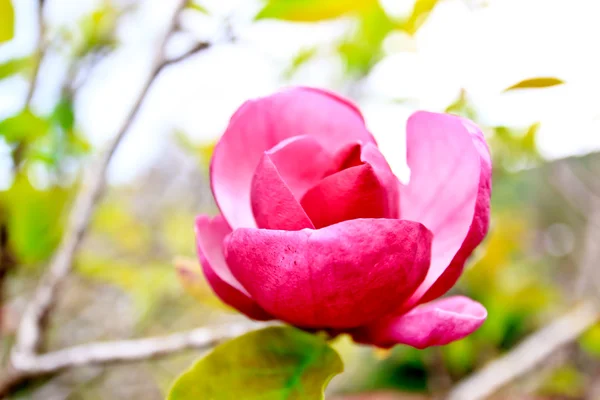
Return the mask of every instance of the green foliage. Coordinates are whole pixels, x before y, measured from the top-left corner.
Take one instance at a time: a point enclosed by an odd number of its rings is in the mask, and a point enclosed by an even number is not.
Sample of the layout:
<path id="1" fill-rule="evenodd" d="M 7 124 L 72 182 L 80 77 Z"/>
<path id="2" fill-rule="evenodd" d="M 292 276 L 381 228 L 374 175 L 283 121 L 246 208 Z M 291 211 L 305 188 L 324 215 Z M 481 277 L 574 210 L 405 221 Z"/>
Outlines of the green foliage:
<path id="1" fill-rule="evenodd" d="M 415 4 L 411 13 L 408 19 L 398 24 L 399 28 L 404 31 L 413 36 L 418 30 L 425 22 L 431 12 L 437 4 L 439 0 L 416 0 Z"/>
<path id="2" fill-rule="evenodd" d="M 326 20 L 336 18 L 351 13 L 359 12 L 376 4 L 378 0 L 356 0 L 352 1 L 342 0 L 268 0 L 267 3 L 257 15 L 255 19 L 275 19 L 298 22 L 312 22 Z"/>
<path id="3" fill-rule="evenodd" d="M 488 141 L 494 150 L 493 157 L 496 164 L 509 172 L 525 167 L 529 167 L 538 163 L 541 159 L 537 151 L 536 138 L 540 125 L 539 123 L 535 123 L 524 129 L 512 128 L 501 126 L 493 128 L 494 135 Z"/>
<path id="4" fill-rule="evenodd" d="M 470 101 L 466 92 L 464 89 L 461 89 L 459 95 L 455 101 L 448 106 L 445 110 L 445 112 L 465 117 L 470 119 L 475 120 L 477 116 L 475 110 L 471 107 Z"/>
<path id="5" fill-rule="evenodd" d="M 565 365 L 555 370 L 542 386 L 539 390 L 541 394 L 558 396 L 566 396 L 570 398 L 584 398 L 585 392 L 585 387 L 586 383 L 584 378 L 580 372 L 573 366 L 569 365 Z"/>
<path id="6" fill-rule="evenodd" d="M 196 259 L 190 259 L 179 257 L 174 262 L 178 278 L 182 286 L 186 292 L 201 303 L 210 307 L 233 312 L 238 312 L 225 305 L 213 292 L 205 278 L 200 265 Z"/>
<path id="7" fill-rule="evenodd" d="M 6 213 L 9 236 L 9 246 L 17 256 L 21 263 L 26 265 L 47 260 L 58 244 L 62 233 L 64 211 L 69 202 L 70 194 L 66 189 L 54 187 L 44 190 L 39 190 L 33 187 L 25 175 L 18 173 L 12 186 L 6 191 L 0 193 L 0 208 Z"/>
<path id="8" fill-rule="evenodd" d="M 540 123 L 535 123 L 530 126 L 525 128 L 500 126 L 492 127 L 482 127 L 487 134 L 487 140 L 492 150 L 493 163 L 495 170 L 494 172 L 496 177 L 507 172 L 513 172 L 520 169 L 537 165 L 541 160 L 536 143 L 536 138 L 540 127 Z M 445 112 L 463 116 L 472 120 L 477 121 L 479 116 L 468 95 L 463 89 L 456 100 L 446 108 Z"/>
<path id="9" fill-rule="evenodd" d="M 583 334 L 579 341 L 580 347 L 587 353 L 597 358 L 600 358 L 600 324 L 596 324 Z"/>
<path id="10" fill-rule="evenodd" d="M 28 109 L 26 109 L 13 116 L 6 119 L 0 122 L 0 136 L 2 136 L 7 143 L 12 144 L 24 141 L 25 142 L 32 142 L 41 137 L 47 134 L 50 129 L 50 125 L 47 120 L 35 114 Z"/>
<path id="11" fill-rule="evenodd" d="M 316 47 L 309 47 L 300 50 L 296 55 L 288 67 L 283 73 L 284 78 L 291 79 L 298 70 L 307 63 L 313 59 L 318 55 L 319 49 Z"/>
<path id="12" fill-rule="evenodd" d="M 168 400 L 204 399 L 209 400 L 249 399 L 262 400 L 323 399 L 324 388 L 331 378 L 343 370 L 343 364 L 337 353 L 320 337 L 289 327 L 271 327 L 243 335 L 218 346 L 207 356 L 196 363 L 193 367 L 178 378 L 170 392 Z"/>
<path id="13" fill-rule="evenodd" d="M 115 202 L 106 202 L 100 206 L 93 219 L 92 224 L 92 229 L 98 234 L 103 235 L 114 244 L 119 251 L 130 253 L 142 253 L 151 247 L 151 242 L 150 231 L 142 222 L 138 220 L 122 205 Z"/>
<path id="14" fill-rule="evenodd" d="M 194 1 L 188 1 L 188 3 L 186 6 L 188 9 L 196 11 L 206 15 L 209 14 L 207 9 L 205 7 L 198 3 Z"/>
<path id="15" fill-rule="evenodd" d="M 78 26 L 77 38 L 74 53 L 75 58 L 81 58 L 90 53 L 113 49 L 117 45 L 116 32 L 116 26 L 121 14 L 110 1 L 104 1 L 100 7 L 84 17 L 79 21 Z"/>
<path id="16" fill-rule="evenodd" d="M 120 288 L 131 297 L 141 321 L 150 313 L 156 302 L 168 295 L 179 291 L 179 285 L 172 271 L 171 266 L 162 264 L 143 264 L 133 261 L 117 261 L 85 253 L 77 262 L 77 271 L 80 275 L 98 282 L 103 282 Z"/>
<path id="17" fill-rule="evenodd" d="M 56 173 L 61 171 L 64 162 L 73 157 L 79 157 L 89 152 L 89 144 L 75 128 L 75 118 L 73 110 L 73 104 L 70 99 L 64 98 L 59 101 L 50 115 L 46 116 L 35 114 L 29 109 L 25 109 L 0 122 L 0 135 L 7 144 L 11 145 L 15 169 L 26 168 L 40 162 L 50 168 L 50 172 Z"/>
<path id="18" fill-rule="evenodd" d="M 378 3 L 375 3 L 358 15 L 358 28 L 347 38 L 340 43 L 338 50 L 346 66 L 347 72 L 352 75 L 359 76 L 365 76 L 371 69 L 383 56 L 382 45 L 384 40 L 394 27 L 393 23 L 385 12 Z"/>
<path id="19" fill-rule="evenodd" d="M 11 0 L 0 0 L 0 44 L 7 41 L 12 39 L 14 35 L 14 11 Z"/>
<path id="20" fill-rule="evenodd" d="M 29 56 L 28 57 L 14 58 L 4 62 L 0 64 L 0 80 L 19 74 L 24 75 L 30 75 L 33 65 L 33 57 Z"/>
<path id="21" fill-rule="evenodd" d="M 504 92 L 520 89 L 526 89 L 545 88 L 564 84 L 565 82 L 559 78 L 551 77 L 539 77 L 537 78 L 532 78 L 523 80 L 511 86 L 504 90 Z"/>

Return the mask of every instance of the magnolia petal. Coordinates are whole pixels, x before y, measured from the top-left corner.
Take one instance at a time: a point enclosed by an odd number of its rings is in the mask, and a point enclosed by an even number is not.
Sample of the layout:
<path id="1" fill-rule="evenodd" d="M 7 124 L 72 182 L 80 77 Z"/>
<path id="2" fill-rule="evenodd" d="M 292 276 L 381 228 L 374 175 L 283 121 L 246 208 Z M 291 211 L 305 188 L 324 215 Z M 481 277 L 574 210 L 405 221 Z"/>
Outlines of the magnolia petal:
<path id="1" fill-rule="evenodd" d="M 293 194 L 289 187 L 283 180 L 272 160 L 269 154 L 266 152 L 258 166 L 252 182 L 251 202 L 254 216 L 259 228 L 270 229 L 293 230 L 299 230 L 305 228 L 314 228 L 314 226 L 304 210 Z"/>
<path id="2" fill-rule="evenodd" d="M 307 192 L 301 201 L 302 206 L 313 223 L 315 227 L 320 228 L 335 224 L 343 221 L 361 218 L 388 218 L 388 198 L 386 189 L 378 179 L 372 167 L 368 163 L 358 166 L 349 168 L 329 176 Z"/>
<path id="3" fill-rule="evenodd" d="M 388 348 L 398 344 L 405 344 L 421 349 L 432 346 L 445 345 L 457 340 L 464 338 L 479 328 L 487 317 L 487 311 L 481 304 L 463 296 L 453 296 L 424 304 L 415 308 L 406 314 L 397 317 L 387 318 L 356 330 L 353 334 L 355 340 L 362 343 L 371 344 L 384 348 Z"/>
<path id="4" fill-rule="evenodd" d="M 323 148 L 315 138 L 307 135 L 303 135 L 290 138 L 283 141 L 271 149 L 264 153 L 268 155 L 275 166 L 279 174 L 290 190 L 296 199 L 301 199 L 308 189 L 312 187 L 327 175 L 335 171 L 335 167 L 333 156 Z"/>
<path id="5" fill-rule="evenodd" d="M 231 233 L 231 229 L 222 216 L 218 216 L 212 219 L 206 216 L 200 216 L 196 218 L 195 232 L 196 230 L 197 250 L 202 268 L 207 280 L 215 293 L 223 302 L 252 318 L 258 320 L 268 320 L 273 318 L 267 313 L 251 298 L 246 290 L 231 273 L 223 254 L 223 244 L 226 237 Z"/>
<path id="6" fill-rule="evenodd" d="M 310 88 L 300 87 L 286 90 L 270 96 L 246 102 L 233 116 L 229 125 L 215 149 L 211 164 L 211 187 L 217 203 L 223 215 L 232 227 L 256 227 L 250 201 L 251 181 L 256 167 L 264 152 L 272 148 L 284 140 L 296 136 L 307 135 L 315 138 L 321 146 L 332 154 L 349 142 L 359 140 L 365 143 L 376 143 L 367 129 L 362 116 L 356 107 L 348 101 L 329 92 Z"/>
<path id="7" fill-rule="evenodd" d="M 386 189 L 388 201 L 387 218 L 399 218 L 400 204 L 399 192 L 400 188 L 400 183 L 397 177 L 395 176 L 385 158 L 378 148 L 374 144 L 368 143 L 362 147 L 361 156 L 362 161 L 372 166 L 375 173 L 381 183 Z"/>
<path id="8" fill-rule="evenodd" d="M 451 288 L 452 288 L 462 273 L 465 263 L 471 254 L 481 242 L 489 230 L 491 187 L 492 167 L 488 149 L 482 133 L 476 125 L 467 120 L 463 121 L 472 134 L 473 141 L 480 154 L 481 165 L 479 185 L 475 209 L 474 217 L 467 236 L 463 242 L 460 249 L 450 264 L 418 302 L 427 302 L 435 299 L 443 295 Z"/>
<path id="9" fill-rule="evenodd" d="M 400 187 L 401 207 L 400 214 L 403 219 L 421 222 L 433 232 L 434 236 L 432 247 L 432 263 L 426 279 L 412 297 L 406 309 L 417 303 L 432 299 L 446 292 L 458 279 L 465 261 L 474 249 L 483 239 L 488 230 L 491 177 L 491 164 L 489 152 L 480 130 L 471 122 L 453 115 L 424 112 L 417 112 L 410 117 L 407 126 L 407 152 L 408 164 L 411 169 L 410 184 Z M 429 294 L 425 295 L 442 275 L 443 278 Z"/>
<path id="10" fill-rule="evenodd" d="M 300 202 L 316 227 L 319 228 L 347 220 L 362 218 L 397 218 L 399 213 L 399 182 L 391 170 L 385 159 L 376 146 L 370 143 L 363 146 L 359 143 L 343 148 L 335 157 L 335 162 L 340 171 L 328 176 L 308 191 Z"/>
<path id="11" fill-rule="evenodd" d="M 431 233 L 419 223 L 394 219 L 357 219 L 329 226 L 320 230 L 284 231 L 244 228 L 234 230 L 228 243 L 227 260 L 232 272 L 260 305 L 270 314 L 284 321 L 306 328 L 354 328 L 375 320 L 389 313 L 412 293 L 426 275 L 430 259 Z"/>

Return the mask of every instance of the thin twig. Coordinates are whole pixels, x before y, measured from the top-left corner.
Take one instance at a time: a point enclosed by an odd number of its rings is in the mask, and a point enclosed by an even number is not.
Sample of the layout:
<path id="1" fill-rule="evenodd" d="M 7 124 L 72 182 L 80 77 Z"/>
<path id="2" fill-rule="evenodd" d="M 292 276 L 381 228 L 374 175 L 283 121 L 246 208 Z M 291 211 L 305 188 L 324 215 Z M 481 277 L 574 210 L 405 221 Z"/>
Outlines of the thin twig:
<path id="1" fill-rule="evenodd" d="M 532 334 L 507 354 L 494 361 L 456 385 L 447 396 L 447 400 L 477 400 L 487 398 L 509 383 L 521 377 L 533 369 L 562 347 L 576 339 L 596 322 L 600 316 L 597 308 L 592 301 L 583 303 L 564 315 Z"/>
<path id="2" fill-rule="evenodd" d="M 17 335 L 17 340 L 13 354 L 17 357 L 31 355 L 38 351 L 42 340 L 42 323 L 54 303 L 55 295 L 59 286 L 71 271 L 75 254 L 80 245 L 99 198 L 104 188 L 106 172 L 110 161 L 119 144 L 136 117 L 147 94 L 152 84 L 163 68 L 170 63 L 164 60 L 164 56 L 166 44 L 176 25 L 176 20 L 187 1 L 180 0 L 173 16 L 169 27 L 161 42 L 151 71 L 136 99 L 134 104 L 117 133 L 109 143 L 106 149 L 99 157 L 96 163 L 92 165 L 83 181 L 82 187 L 76 199 L 65 234 L 55 254 L 50 263 L 48 271 L 42 279 L 31 301 L 24 312 Z"/>
<path id="3" fill-rule="evenodd" d="M 192 47 L 192 48 L 180 55 L 176 57 L 167 60 L 163 62 L 163 67 L 170 66 L 168 65 L 174 64 L 189 58 L 194 55 L 199 53 L 205 50 L 211 46 L 211 43 L 207 42 L 199 42 Z"/>
<path id="4" fill-rule="evenodd" d="M 85 366 L 132 362 L 153 359 L 166 356 L 189 349 L 202 350 L 207 350 L 226 340 L 257 329 L 268 326 L 271 324 L 246 321 L 212 328 L 206 327 L 165 336 L 128 340 L 100 342 L 76 346 L 39 355 L 29 355 L 12 360 L 13 364 L 4 370 L 0 371 L 0 398 L 8 393 L 10 389 L 24 380 L 34 377 L 57 372 L 65 369 Z"/>
<path id="5" fill-rule="evenodd" d="M 37 13 L 38 25 L 38 44 L 35 52 L 31 80 L 28 90 L 25 103 L 26 108 L 30 106 L 37 84 L 40 67 L 46 51 L 47 44 L 45 39 L 46 25 L 44 18 L 44 0 L 39 0 L 38 3 Z"/>
<path id="6" fill-rule="evenodd" d="M 69 368 L 84 366 L 124 362 L 130 362 L 151 359 L 190 349 L 205 349 L 210 348 L 223 341 L 266 326 L 267 324 L 248 321 L 214 328 L 203 327 L 186 332 L 182 332 L 160 337 L 152 337 L 139 339 L 103 342 L 85 344 L 51 352 L 33 357 L 29 359 L 22 359 L 16 368 L 35 375 L 52 373 Z"/>

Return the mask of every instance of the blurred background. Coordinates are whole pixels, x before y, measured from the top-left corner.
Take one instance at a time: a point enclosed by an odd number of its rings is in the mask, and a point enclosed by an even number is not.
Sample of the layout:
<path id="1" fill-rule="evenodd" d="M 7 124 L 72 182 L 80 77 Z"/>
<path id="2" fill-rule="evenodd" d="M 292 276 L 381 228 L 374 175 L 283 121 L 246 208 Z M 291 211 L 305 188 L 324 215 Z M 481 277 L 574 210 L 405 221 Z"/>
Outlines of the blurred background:
<path id="1" fill-rule="evenodd" d="M 173 18 L 177 2 L 161 0 L 0 0 L 0 365 L 7 362 L 21 314 L 61 238 L 85 166 L 123 128 L 126 134 L 108 170 L 108 185 L 75 262 L 75 270 L 60 289 L 58 302 L 47 321 L 46 351 L 93 341 L 151 336 L 242 319 L 215 298 L 199 273 L 194 247 L 193 222 L 195 214 L 217 212 L 209 189 L 207 168 L 214 144 L 241 102 L 295 84 L 327 87 L 352 98 L 361 106 L 369 126 L 398 177 L 405 178 L 405 121 L 413 110 L 445 111 L 470 117 L 485 130 L 494 158 L 492 229 L 453 292 L 466 294 L 487 306 L 489 319 L 474 335 L 448 346 L 421 351 L 401 346 L 386 352 L 358 346 L 343 337 L 335 343 L 347 366 L 329 387 L 331 399 L 435 399 L 501 356 L 513 352 L 525 338 L 534 338 L 529 347 L 535 354 L 537 334 L 569 314 L 576 322 L 551 333 L 565 335 L 564 346 L 547 349 L 542 363 L 509 381 L 493 397 L 511 399 L 600 399 L 600 326 L 595 315 L 580 322 L 572 310 L 582 304 L 593 304 L 600 284 L 596 261 L 600 254 L 600 61 L 594 43 L 600 36 L 600 3 L 594 0 L 192 0 Z M 103 367 L 85 367 L 31 380 L 11 390 L 10 399 L 162 399 L 173 379 L 199 355 L 191 351 L 158 360 Z M 157 71 L 157 57 L 170 62 Z"/>

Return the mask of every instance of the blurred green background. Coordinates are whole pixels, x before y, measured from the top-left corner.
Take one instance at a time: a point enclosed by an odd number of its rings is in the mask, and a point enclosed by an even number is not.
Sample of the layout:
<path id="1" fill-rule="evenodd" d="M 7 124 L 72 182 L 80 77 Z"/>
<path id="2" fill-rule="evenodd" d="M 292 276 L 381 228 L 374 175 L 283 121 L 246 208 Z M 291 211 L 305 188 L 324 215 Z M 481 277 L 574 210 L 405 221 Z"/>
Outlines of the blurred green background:
<path id="1" fill-rule="evenodd" d="M 465 115 L 484 127 L 494 158 L 493 213 L 491 231 L 452 293 L 463 293 L 483 303 L 490 313 L 487 322 L 474 335 L 448 346 L 421 351 L 403 346 L 384 352 L 354 345 L 345 337 L 335 343 L 347 367 L 330 385 L 329 394 L 342 397 L 365 392 L 363 399 L 426 399 L 444 392 L 583 300 L 597 294 L 598 222 L 600 198 L 600 101 L 600 64 L 589 47 L 600 32 L 594 17 L 600 14 L 600 5 L 593 1 L 483 0 L 201 0 L 188 3 L 166 47 L 167 56 L 175 58 L 200 42 L 211 42 L 211 48 L 165 69 L 154 83 L 109 170 L 109 185 L 76 261 L 75 273 L 61 289 L 59 303 L 51 315 L 46 350 L 92 341 L 149 336 L 241 319 L 215 299 L 199 272 L 194 249 L 193 222 L 195 214 L 217 212 L 209 189 L 207 168 L 213 146 L 234 110 L 244 100 L 292 84 L 323 85 L 353 98 L 361 107 L 383 151 L 399 176 L 405 176 L 404 122 L 410 113 L 419 108 Z M 0 0 L 0 363 L 6 363 L 22 310 L 62 235 L 66 216 L 88 161 L 118 131 L 145 79 L 173 8 L 169 1 Z M 10 396 L 16 399 L 162 399 L 172 380 L 198 356 L 193 351 L 163 359 L 118 366 L 88 367 L 29 381 Z M 508 388 L 508 398 L 600 399 L 600 323 Z M 181 284 L 176 269 L 188 271 L 193 277 Z"/>

